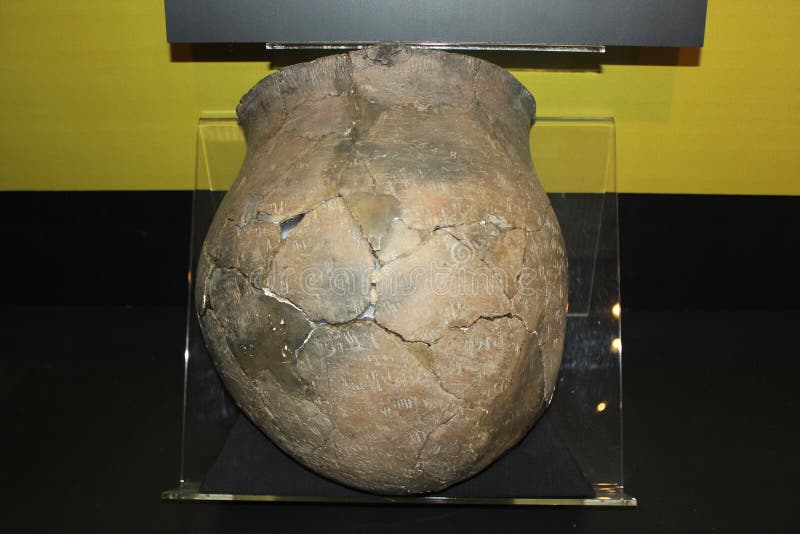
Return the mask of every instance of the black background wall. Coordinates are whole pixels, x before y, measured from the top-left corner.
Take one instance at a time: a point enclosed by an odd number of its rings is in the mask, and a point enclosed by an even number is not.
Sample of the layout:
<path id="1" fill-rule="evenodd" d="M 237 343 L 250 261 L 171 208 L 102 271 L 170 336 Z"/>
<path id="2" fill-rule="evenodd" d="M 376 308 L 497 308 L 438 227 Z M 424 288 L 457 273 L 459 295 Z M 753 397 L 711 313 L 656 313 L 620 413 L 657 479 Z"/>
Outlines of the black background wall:
<path id="1" fill-rule="evenodd" d="M 0 304 L 0 401 L 3 408 L 2 499 L 7 532 L 44 530 L 197 532 L 214 531 L 357 531 L 524 532 L 785 531 L 792 525 L 797 461 L 796 384 L 798 351 L 795 332 L 800 325 L 796 223 L 800 197 L 622 195 L 620 206 L 625 358 L 625 400 L 626 488 L 641 501 L 637 510 L 209 504 L 179 505 L 159 502 L 159 491 L 175 485 L 178 461 L 181 367 L 191 202 L 189 192 L 102 192 L 0 193 L 0 234 L 2 297 Z"/>
<path id="2" fill-rule="evenodd" d="M 5 288 L 4 305 L 184 305 L 186 297 L 185 288 L 192 200 L 190 192 L 0 192 L 0 249 L 8 255 L 1 267 L 4 280 L 14 281 Z M 623 305 L 634 308 L 797 308 L 800 290 L 794 281 L 800 266 L 797 252 L 800 197 L 621 194 L 620 209 Z"/>

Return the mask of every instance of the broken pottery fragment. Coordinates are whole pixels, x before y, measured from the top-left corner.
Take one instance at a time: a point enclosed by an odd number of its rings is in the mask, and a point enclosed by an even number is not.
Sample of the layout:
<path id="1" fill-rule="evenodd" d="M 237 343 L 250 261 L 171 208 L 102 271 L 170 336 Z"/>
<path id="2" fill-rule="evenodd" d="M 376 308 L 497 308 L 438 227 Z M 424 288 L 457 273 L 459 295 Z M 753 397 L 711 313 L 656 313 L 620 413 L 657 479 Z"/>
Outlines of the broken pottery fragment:
<path id="1" fill-rule="evenodd" d="M 223 380 L 246 415 L 285 452 L 326 477 L 366 491 L 393 495 L 437 491 L 478 473 L 524 436 L 551 401 L 561 360 L 566 319 L 566 255 L 558 222 L 532 167 L 527 136 L 535 113 L 532 95 L 511 76 L 495 65 L 471 57 L 386 44 L 292 66 L 262 80 L 244 97 L 237 111 L 247 139 L 247 153 L 239 176 L 221 204 L 204 243 L 196 278 L 197 308 L 206 343 Z"/>

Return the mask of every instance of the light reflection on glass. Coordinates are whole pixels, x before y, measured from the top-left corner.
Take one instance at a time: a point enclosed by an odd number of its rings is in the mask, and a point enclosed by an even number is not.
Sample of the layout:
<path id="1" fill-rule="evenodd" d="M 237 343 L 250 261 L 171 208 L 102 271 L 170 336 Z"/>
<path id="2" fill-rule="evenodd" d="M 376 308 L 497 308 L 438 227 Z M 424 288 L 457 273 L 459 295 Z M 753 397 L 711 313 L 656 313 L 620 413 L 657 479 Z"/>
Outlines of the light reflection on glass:
<path id="1" fill-rule="evenodd" d="M 612 314 L 615 318 L 619 319 L 621 315 L 621 307 L 620 303 L 615 303 L 612 308 Z"/>
<path id="2" fill-rule="evenodd" d="M 611 344 L 611 347 L 613 352 L 620 353 L 622 349 L 622 343 L 620 338 L 614 338 Z"/>
<path id="3" fill-rule="evenodd" d="M 596 407 L 596 411 L 599 413 L 604 411 L 607 407 L 607 404 L 604 402 L 600 402 Z"/>

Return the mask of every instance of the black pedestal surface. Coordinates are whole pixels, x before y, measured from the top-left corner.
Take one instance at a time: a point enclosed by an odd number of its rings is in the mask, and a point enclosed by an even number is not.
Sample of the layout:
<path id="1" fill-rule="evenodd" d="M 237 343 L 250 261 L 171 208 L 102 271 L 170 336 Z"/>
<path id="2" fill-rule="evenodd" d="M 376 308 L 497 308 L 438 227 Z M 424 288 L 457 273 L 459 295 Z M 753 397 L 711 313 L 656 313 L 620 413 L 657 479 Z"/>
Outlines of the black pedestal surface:
<path id="1" fill-rule="evenodd" d="M 547 417 L 543 417 L 520 443 L 488 468 L 470 479 L 433 495 L 456 498 L 498 499 L 520 497 L 593 497 L 594 493 L 591 485 L 585 478 L 566 445 Z M 316 497 L 323 498 L 364 498 L 372 495 L 345 487 L 316 474 L 293 460 L 276 446 L 245 417 L 240 415 L 229 433 L 228 438 L 218 458 L 209 471 L 199 491 L 203 493 L 212 493 Z"/>
<path id="2" fill-rule="evenodd" d="M 4 505 L 0 526 L 3 532 L 148 532 L 152 533 L 277 532 L 483 533 L 580 532 L 650 533 L 699 532 L 789 532 L 796 521 L 795 488 L 798 477 L 796 408 L 798 367 L 797 334 L 800 312 L 788 310 L 758 311 L 663 311 L 625 310 L 625 456 L 626 490 L 640 501 L 636 509 L 606 509 L 412 505 L 353 505 L 265 503 L 172 503 L 160 501 L 160 492 L 177 484 L 180 440 L 180 390 L 185 312 L 182 308 L 1 308 L 0 395 L 3 408 L 2 472 L 4 481 L 0 496 Z"/>

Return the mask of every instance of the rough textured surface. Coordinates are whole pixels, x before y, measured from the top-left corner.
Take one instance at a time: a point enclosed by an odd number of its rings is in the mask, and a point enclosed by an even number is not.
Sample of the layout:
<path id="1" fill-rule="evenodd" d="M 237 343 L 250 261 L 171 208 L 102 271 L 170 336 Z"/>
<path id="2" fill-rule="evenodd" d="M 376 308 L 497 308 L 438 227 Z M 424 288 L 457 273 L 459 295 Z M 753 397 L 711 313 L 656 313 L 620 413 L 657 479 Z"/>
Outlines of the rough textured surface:
<path id="1" fill-rule="evenodd" d="M 560 364 L 566 317 L 566 256 L 558 223 L 532 167 L 527 139 L 535 108 L 531 95 L 501 68 L 470 57 L 391 45 L 378 46 L 290 67 L 261 81 L 244 97 L 238 111 L 249 148 L 239 176 L 220 207 L 205 242 L 196 278 L 198 310 L 208 347 L 226 384 L 243 411 L 281 448 L 317 472 L 348 485 L 374 492 L 404 494 L 439 490 L 480 471 L 524 436 L 551 400 Z"/>

